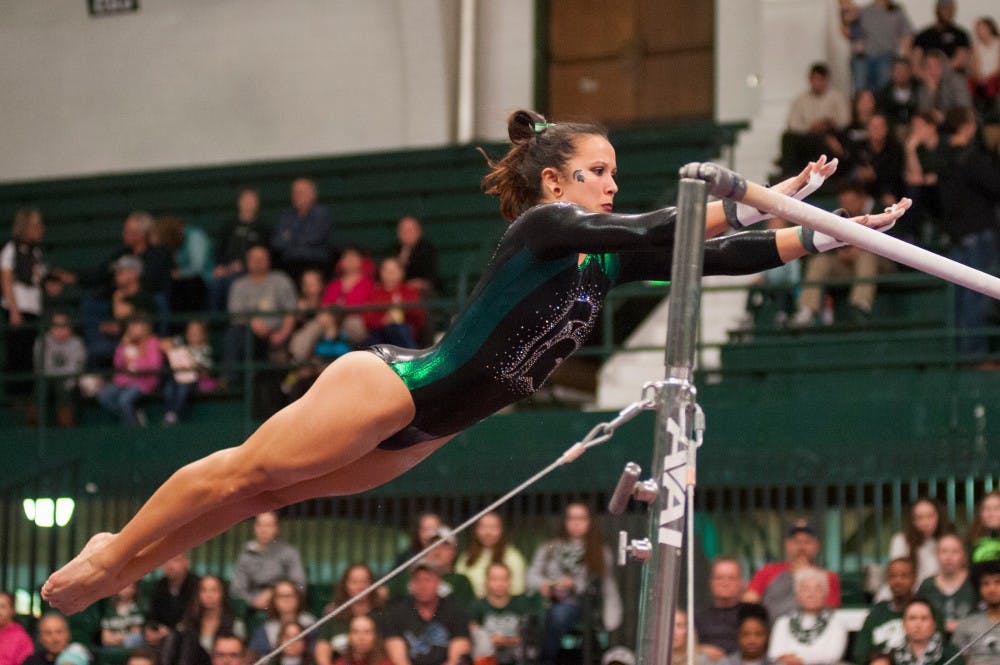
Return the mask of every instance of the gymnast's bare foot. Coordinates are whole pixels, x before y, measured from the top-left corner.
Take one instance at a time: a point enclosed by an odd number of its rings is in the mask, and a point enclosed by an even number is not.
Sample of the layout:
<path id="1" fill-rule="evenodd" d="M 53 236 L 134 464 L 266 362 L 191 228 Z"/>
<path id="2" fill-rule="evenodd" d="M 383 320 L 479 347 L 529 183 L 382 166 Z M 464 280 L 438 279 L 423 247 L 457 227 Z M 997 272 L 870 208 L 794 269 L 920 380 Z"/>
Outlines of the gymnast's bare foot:
<path id="1" fill-rule="evenodd" d="M 80 611 L 99 599 L 115 593 L 120 587 L 115 571 L 110 570 L 100 562 L 101 551 L 116 535 L 109 533 L 99 533 L 92 537 L 78 555 L 59 570 L 52 574 L 43 586 L 41 593 L 46 602 L 66 614 L 73 614 Z"/>

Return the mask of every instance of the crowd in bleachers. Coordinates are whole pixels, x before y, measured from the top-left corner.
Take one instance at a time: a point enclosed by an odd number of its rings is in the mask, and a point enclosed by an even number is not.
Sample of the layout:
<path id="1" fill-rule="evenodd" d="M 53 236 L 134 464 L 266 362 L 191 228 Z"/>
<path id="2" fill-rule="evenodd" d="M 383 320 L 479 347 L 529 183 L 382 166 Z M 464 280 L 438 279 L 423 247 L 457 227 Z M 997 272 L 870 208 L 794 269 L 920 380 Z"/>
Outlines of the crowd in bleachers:
<path id="1" fill-rule="evenodd" d="M 635 665 L 635 654 L 609 639 L 623 621 L 623 606 L 613 570 L 613 557 L 587 504 L 568 503 L 556 534 L 540 542 L 529 559 L 518 550 L 499 513 L 488 513 L 476 523 L 463 548 L 437 514 L 424 512 L 415 519 L 409 543 L 392 564 L 405 572 L 379 587 L 376 573 L 366 563 L 350 563 L 324 598 L 307 598 L 318 589 L 308 578 L 297 546 L 282 538 L 277 514 L 264 512 L 254 519 L 253 538 L 242 547 L 228 582 L 214 574 L 195 575 L 187 554 L 176 555 L 140 585 L 131 584 L 89 610 L 94 619 L 71 628 L 65 617 L 54 612 L 42 614 L 33 637 L 14 619 L 14 596 L 0 593 L 0 665 L 103 663 L 141 663 L 145 665 L 191 665 L 254 662 L 305 630 L 310 634 L 282 651 L 278 662 L 288 665 L 573 665 L 593 663 Z M 698 665 L 832 665 L 839 663 L 894 665 L 941 665 L 966 646 L 969 650 L 955 662 L 980 665 L 1000 662 L 1000 638 L 976 639 L 1000 619 L 1000 490 L 983 496 L 967 532 L 958 534 L 935 498 L 920 498 L 907 508 L 903 528 L 891 537 L 883 568 L 875 565 L 864 583 L 869 605 L 843 612 L 840 576 L 821 567 L 823 547 L 816 526 L 801 518 L 790 523 L 784 533 L 783 560 L 763 563 L 748 580 L 741 559 L 723 555 L 705 562 L 709 596 L 697 599 L 693 620 L 679 607 L 674 625 L 673 664 L 687 663 L 687 635 L 693 630 Z M 342 611 L 310 630 L 318 620 L 340 607 Z"/>
<path id="2" fill-rule="evenodd" d="M 612 555 L 589 508 L 578 502 L 567 505 L 558 533 L 540 544 L 529 561 L 511 544 L 500 514 L 488 513 L 478 521 L 463 549 L 437 514 L 424 513 L 415 522 L 410 546 L 398 556 L 404 572 L 384 586 L 376 587 L 374 571 L 362 562 L 347 566 L 322 609 L 324 615 L 352 600 L 352 605 L 282 652 L 278 662 L 288 665 L 430 665 L 546 663 L 581 664 L 584 653 L 598 655 L 602 650 L 598 636 L 621 625 L 623 608 L 613 573 Z M 149 663 L 153 665 L 192 665 L 252 662 L 318 622 L 306 593 L 310 586 L 297 546 L 281 538 L 277 514 L 264 512 L 254 519 L 253 537 L 241 550 L 229 583 L 215 575 L 195 575 L 185 553 L 168 560 L 150 583 L 130 584 L 89 611 L 97 614 L 89 635 L 72 634 L 67 619 L 54 611 L 42 615 L 33 639 L 13 617 L 14 597 L 0 593 L 0 664 L 73 663 Z M 420 556 L 420 552 L 433 543 L 437 547 Z"/>
<path id="3" fill-rule="evenodd" d="M 135 210 L 123 222 L 120 248 L 88 274 L 74 274 L 46 265 L 42 211 L 25 207 L 15 213 L 12 237 L 0 253 L 0 274 L 6 318 L 6 373 L 20 376 L 5 387 L 35 423 L 33 370 L 45 376 L 56 425 L 66 427 L 76 423 L 79 392 L 93 397 L 125 425 L 147 425 L 146 405 L 160 401 L 164 425 L 179 422 L 192 395 L 241 389 L 247 361 L 263 365 L 253 376 L 257 416 L 265 417 L 304 392 L 327 363 L 350 350 L 381 342 L 413 349 L 433 341 L 433 323 L 420 304 L 439 292 L 435 246 L 423 235 L 419 220 L 408 215 L 398 221 L 396 238 L 387 237 L 375 255 L 364 248 L 338 245 L 331 211 L 320 203 L 313 181 L 301 177 L 291 183 L 291 204 L 272 224 L 261 218 L 259 192 L 248 187 L 237 193 L 234 218 L 214 237 L 172 215 L 154 216 Z M 72 283 L 78 296 L 71 299 L 65 288 Z"/>
<path id="4" fill-rule="evenodd" d="M 821 154 L 840 159 L 839 170 L 826 189 L 839 193 L 839 206 L 852 216 L 877 211 L 909 196 L 915 205 L 891 233 L 908 241 L 946 254 L 964 264 L 992 273 L 998 268 L 997 230 L 1000 223 L 1000 37 L 994 17 L 977 17 L 972 36 L 956 23 L 957 5 L 953 0 L 936 2 L 934 23 L 914 32 L 903 3 L 875 0 L 860 6 L 851 0 L 840 1 L 843 35 L 851 45 L 851 92 L 832 86 L 830 68 L 823 62 L 809 68 L 807 89 L 792 101 L 778 161 L 783 176 L 798 172 L 803 163 Z M 898 268 L 892 263 L 853 247 L 810 258 L 802 272 L 806 282 L 840 279 L 869 280 Z M 791 308 L 779 307 L 778 321 L 801 327 L 833 322 L 832 309 L 818 288 L 804 288 Z M 990 300 L 960 288 L 955 303 L 957 328 L 969 331 L 987 325 L 994 319 Z M 872 319 L 876 285 L 870 282 L 856 285 L 849 294 L 848 322 L 863 325 Z M 989 337 L 974 333 L 959 337 L 958 350 L 974 358 L 989 351 Z M 775 277 L 779 285 L 791 282 L 787 273 Z"/>

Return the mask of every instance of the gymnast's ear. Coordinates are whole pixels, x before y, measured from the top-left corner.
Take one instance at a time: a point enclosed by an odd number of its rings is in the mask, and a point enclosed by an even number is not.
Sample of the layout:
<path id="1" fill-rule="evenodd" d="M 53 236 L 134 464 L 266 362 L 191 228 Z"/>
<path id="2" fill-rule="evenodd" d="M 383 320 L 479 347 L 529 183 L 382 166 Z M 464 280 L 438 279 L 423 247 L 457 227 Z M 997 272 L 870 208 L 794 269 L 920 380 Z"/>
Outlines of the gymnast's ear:
<path id="1" fill-rule="evenodd" d="M 563 177 L 559 170 L 553 167 L 545 167 L 541 172 L 540 176 L 541 180 L 541 191 L 543 196 L 543 200 L 549 201 L 558 200 L 562 197 L 563 191 Z"/>

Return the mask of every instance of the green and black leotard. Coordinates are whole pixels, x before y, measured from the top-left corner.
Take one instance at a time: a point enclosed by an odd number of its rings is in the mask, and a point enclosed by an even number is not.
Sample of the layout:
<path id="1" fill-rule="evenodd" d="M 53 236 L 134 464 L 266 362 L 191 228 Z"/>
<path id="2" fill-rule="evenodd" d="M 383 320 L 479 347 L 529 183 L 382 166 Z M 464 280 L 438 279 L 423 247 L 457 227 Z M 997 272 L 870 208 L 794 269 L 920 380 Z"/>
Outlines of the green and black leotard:
<path id="1" fill-rule="evenodd" d="M 439 342 L 430 348 L 414 350 L 382 345 L 371 348 L 405 381 L 416 407 L 414 420 L 405 428 L 380 444 L 380 448 L 394 450 L 456 433 L 536 391 L 560 362 L 578 349 L 594 328 L 607 292 L 616 285 L 637 280 L 669 280 L 677 210 L 668 208 L 640 215 L 590 213 L 571 203 L 548 203 L 531 208 L 509 226 L 468 303 Z M 749 274 L 781 265 L 773 231 L 747 231 L 705 242 L 704 274 Z"/>

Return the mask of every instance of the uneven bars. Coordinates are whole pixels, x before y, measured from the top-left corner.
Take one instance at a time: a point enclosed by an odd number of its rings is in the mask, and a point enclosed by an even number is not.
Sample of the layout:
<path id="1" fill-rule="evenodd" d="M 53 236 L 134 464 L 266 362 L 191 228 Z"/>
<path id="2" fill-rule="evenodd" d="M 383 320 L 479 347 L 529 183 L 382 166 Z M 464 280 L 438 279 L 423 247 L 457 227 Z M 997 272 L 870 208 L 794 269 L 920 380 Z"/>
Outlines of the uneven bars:
<path id="1" fill-rule="evenodd" d="M 709 193 L 718 197 L 738 201 L 781 218 L 824 233 L 845 242 L 996 299 L 1000 299 L 1000 279 L 988 274 L 862 225 L 848 221 L 836 215 L 749 181 L 735 172 L 713 163 L 691 163 L 682 168 L 682 176 L 702 179 L 709 184 Z"/>

